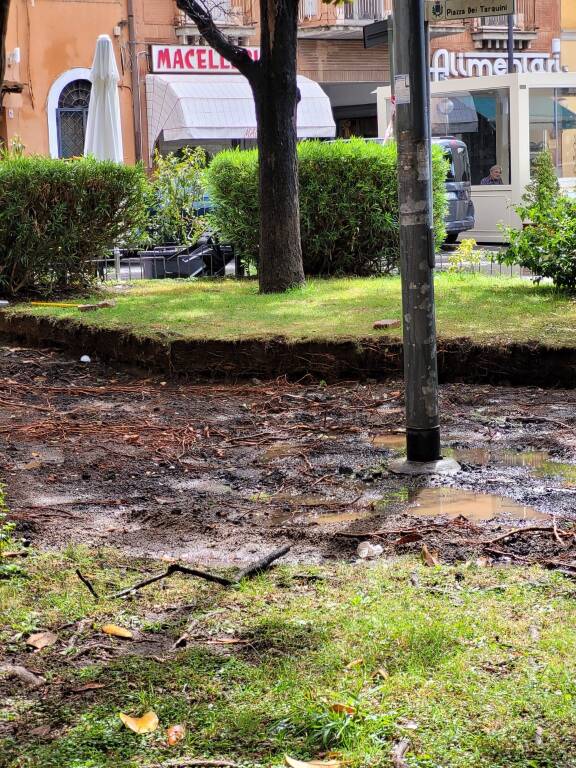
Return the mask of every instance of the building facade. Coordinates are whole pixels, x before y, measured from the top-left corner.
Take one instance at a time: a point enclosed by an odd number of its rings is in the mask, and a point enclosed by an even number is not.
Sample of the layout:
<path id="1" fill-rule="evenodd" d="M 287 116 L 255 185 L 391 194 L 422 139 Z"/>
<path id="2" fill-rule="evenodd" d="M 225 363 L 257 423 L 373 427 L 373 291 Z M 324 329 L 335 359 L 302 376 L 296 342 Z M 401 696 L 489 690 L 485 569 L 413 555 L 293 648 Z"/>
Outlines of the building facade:
<path id="1" fill-rule="evenodd" d="M 576 71 L 576 2 L 573 0 L 562 0 L 561 7 L 561 17 L 562 35 L 561 50 L 562 64 L 571 71 Z"/>
<path id="2" fill-rule="evenodd" d="M 173 0 L 12 0 L 7 38 L 7 80 L 22 87 L 20 93 L 7 93 L 0 116 L 0 140 L 8 142 L 19 136 L 28 151 L 62 157 L 81 154 L 90 87 L 88 76 L 97 35 L 108 34 L 113 38 L 120 75 L 120 93 L 125 161 L 150 160 L 150 147 L 163 142 L 162 132 L 153 136 L 159 125 L 151 99 L 157 68 L 153 55 L 154 47 L 180 46 L 172 49 L 178 65 L 182 61 L 182 72 L 218 72 L 217 59 L 207 50 L 195 25 L 178 10 Z M 376 89 L 390 81 L 389 53 L 387 45 L 366 50 L 362 47 L 364 26 L 391 16 L 392 0 L 352 0 L 337 6 L 317 0 L 300 0 L 298 69 L 301 75 L 319 84 L 329 99 L 338 136 L 378 136 Z M 559 71 L 562 66 L 576 68 L 576 53 L 571 53 L 570 42 L 576 47 L 576 1 L 546 0 L 516 0 L 515 35 L 515 59 L 517 72 Z M 506 18 L 497 16 L 433 27 L 431 46 L 431 76 L 434 81 L 506 73 Z M 217 22 L 226 35 L 238 43 L 257 50 L 259 35 L 258 0 L 228 0 L 218 3 Z M 494 115 L 502 112 L 496 93 L 476 143 L 495 139 Z M 441 109 L 435 115 L 436 131 L 447 128 Z"/>

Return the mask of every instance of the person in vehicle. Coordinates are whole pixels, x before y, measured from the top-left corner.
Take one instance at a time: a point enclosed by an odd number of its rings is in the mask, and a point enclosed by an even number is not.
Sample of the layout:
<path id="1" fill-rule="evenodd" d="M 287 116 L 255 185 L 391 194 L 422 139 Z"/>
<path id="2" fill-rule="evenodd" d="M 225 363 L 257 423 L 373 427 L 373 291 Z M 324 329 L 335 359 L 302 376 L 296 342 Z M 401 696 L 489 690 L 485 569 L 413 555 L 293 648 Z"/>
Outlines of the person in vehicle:
<path id="1" fill-rule="evenodd" d="M 502 176 L 502 169 L 500 165 L 495 165 L 490 168 L 489 175 L 481 180 L 481 185 L 503 185 Z"/>

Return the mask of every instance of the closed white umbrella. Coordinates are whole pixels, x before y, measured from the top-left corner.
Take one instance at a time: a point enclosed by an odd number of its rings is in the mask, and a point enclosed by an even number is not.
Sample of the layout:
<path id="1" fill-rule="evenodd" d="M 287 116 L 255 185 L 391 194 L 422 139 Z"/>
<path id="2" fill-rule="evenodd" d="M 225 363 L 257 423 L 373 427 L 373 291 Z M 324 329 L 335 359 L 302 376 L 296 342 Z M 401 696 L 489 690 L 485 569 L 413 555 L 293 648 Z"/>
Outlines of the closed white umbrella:
<path id="1" fill-rule="evenodd" d="M 92 85 L 89 106 L 84 151 L 84 155 L 92 155 L 100 160 L 112 160 L 118 162 L 123 162 L 123 152 L 120 109 L 118 88 L 119 76 L 111 38 L 107 35 L 99 35 L 97 42 L 90 78 Z"/>

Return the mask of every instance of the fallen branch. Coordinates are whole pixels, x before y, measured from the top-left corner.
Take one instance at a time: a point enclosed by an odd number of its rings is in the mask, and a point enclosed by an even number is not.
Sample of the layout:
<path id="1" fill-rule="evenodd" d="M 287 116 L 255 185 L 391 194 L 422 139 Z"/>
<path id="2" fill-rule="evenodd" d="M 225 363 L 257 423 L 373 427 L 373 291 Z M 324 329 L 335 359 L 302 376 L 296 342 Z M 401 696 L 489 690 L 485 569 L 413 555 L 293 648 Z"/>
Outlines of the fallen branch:
<path id="1" fill-rule="evenodd" d="M 189 567 L 176 563 L 169 566 L 166 571 L 139 582 L 114 594 L 108 596 L 108 598 L 120 598 L 151 584 L 172 576 L 176 573 L 181 573 L 199 578 L 228 587 L 236 585 L 246 578 L 252 578 L 261 573 L 269 568 L 271 564 L 288 552 L 292 548 L 289 546 L 284 546 L 251 565 L 242 571 L 240 571 L 235 579 L 231 579 L 205 571 Z"/>
<path id="2" fill-rule="evenodd" d="M 76 569 L 75 573 L 82 583 L 84 584 L 95 599 L 97 601 L 100 599 L 98 594 L 89 580 L 83 575 L 79 569 Z"/>
<path id="3" fill-rule="evenodd" d="M 21 680 L 26 685 L 32 688 L 36 688 L 41 686 L 44 684 L 44 680 L 31 672 L 22 666 L 9 664 L 0 664 L 0 673 L 8 677 L 15 677 Z"/>

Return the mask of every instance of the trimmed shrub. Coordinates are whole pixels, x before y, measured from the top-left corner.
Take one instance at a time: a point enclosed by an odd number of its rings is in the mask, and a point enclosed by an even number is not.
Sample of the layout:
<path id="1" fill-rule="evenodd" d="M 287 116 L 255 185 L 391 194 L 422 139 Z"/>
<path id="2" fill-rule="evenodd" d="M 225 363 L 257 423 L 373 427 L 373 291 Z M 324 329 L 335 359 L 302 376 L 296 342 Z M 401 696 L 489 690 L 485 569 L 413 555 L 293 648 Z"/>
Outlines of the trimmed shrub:
<path id="1" fill-rule="evenodd" d="M 399 254 L 398 194 L 395 143 L 383 145 L 358 139 L 330 142 L 308 141 L 298 144 L 300 189 L 301 230 L 304 266 L 306 274 L 327 276 L 341 274 L 365 276 L 390 271 L 397 266 Z M 218 154 L 213 160 L 206 173 L 207 184 L 214 207 L 212 223 L 222 239 L 234 243 L 246 261 L 257 263 L 259 232 L 257 151 L 228 150 Z M 433 147 L 433 161 L 435 232 L 437 242 L 442 242 L 445 236 L 444 218 L 446 205 L 445 187 L 446 165 L 441 147 Z"/>
<path id="2" fill-rule="evenodd" d="M 544 151 L 537 156 L 533 166 L 531 183 L 527 186 L 520 205 L 514 208 L 523 223 L 523 230 L 505 228 L 509 241 L 509 248 L 497 257 L 499 261 L 509 264 L 517 264 L 530 270 L 535 276 L 534 281 L 538 282 L 543 278 L 551 278 L 557 287 L 565 290 L 576 291 L 576 201 L 562 195 L 549 151 Z"/>
<path id="3" fill-rule="evenodd" d="M 148 184 L 142 166 L 134 167 L 87 158 L 60 160 L 36 156 L 28 157 L 10 156 L 0 162 L 0 290 L 9 296 L 31 291 L 42 295 L 86 287 L 96 276 L 96 260 L 106 257 L 111 247 L 129 243 L 146 227 Z"/>

